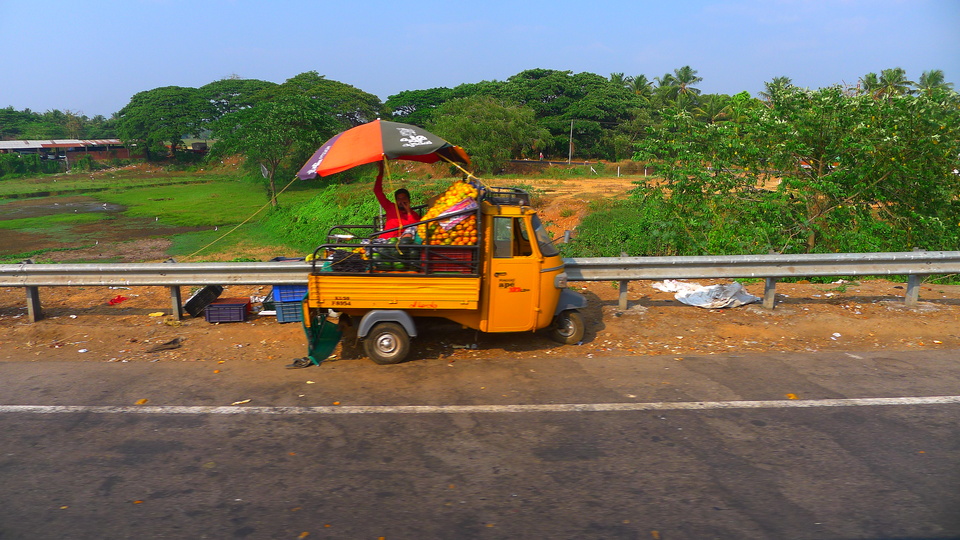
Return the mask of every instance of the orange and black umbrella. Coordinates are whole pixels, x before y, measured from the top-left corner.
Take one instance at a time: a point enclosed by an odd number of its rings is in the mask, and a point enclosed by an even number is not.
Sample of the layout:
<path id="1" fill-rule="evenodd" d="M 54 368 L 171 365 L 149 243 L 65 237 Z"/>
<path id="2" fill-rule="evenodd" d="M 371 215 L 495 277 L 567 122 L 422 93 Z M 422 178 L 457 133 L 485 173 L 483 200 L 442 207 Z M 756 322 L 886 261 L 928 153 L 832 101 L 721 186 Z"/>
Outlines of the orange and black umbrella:
<path id="1" fill-rule="evenodd" d="M 321 146 L 298 172 L 297 176 L 302 180 L 334 174 L 356 166 L 380 161 L 384 159 L 400 159 L 432 163 L 444 160 L 463 163 L 469 165 L 470 159 L 464 150 L 419 127 L 407 124 L 387 121 L 383 121 L 379 119 L 347 130 L 333 137 Z"/>

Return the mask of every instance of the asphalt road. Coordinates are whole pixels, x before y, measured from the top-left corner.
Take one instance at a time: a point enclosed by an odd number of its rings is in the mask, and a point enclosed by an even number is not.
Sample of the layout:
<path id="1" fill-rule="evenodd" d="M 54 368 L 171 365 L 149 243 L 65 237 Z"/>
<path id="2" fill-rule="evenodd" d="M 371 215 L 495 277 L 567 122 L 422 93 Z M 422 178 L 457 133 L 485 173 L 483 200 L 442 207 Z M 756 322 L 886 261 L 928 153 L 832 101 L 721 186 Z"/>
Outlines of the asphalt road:
<path id="1" fill-rule="evenodd" d="M 705 539 L 959 538 L 960 532 L 960 363 L 956 351 L 915 353 L 832 353 L 785 355 L 449 361 L 429 360 L 381 367 L 364 360 L 335 362 L 299 371 L 257 362 L 207 363 L 0 363 L 0 539 L 242 538 L 253 539 L 339 538 L 344 539 Z"/>

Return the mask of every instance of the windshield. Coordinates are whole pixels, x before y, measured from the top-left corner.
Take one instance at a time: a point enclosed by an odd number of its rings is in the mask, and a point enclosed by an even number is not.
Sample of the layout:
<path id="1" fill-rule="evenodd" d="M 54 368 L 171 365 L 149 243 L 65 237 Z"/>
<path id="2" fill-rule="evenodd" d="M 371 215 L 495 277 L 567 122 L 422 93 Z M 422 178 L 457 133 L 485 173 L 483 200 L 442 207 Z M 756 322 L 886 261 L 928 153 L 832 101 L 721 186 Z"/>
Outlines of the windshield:
<path id="1" fill-rule="evenodd" d="M 537 215 L 533 215 L 531 221 L 542 256 L 547 257 L 559 255 L 559 252 L 555 246 L 552 239 L 539 219 Z"/>

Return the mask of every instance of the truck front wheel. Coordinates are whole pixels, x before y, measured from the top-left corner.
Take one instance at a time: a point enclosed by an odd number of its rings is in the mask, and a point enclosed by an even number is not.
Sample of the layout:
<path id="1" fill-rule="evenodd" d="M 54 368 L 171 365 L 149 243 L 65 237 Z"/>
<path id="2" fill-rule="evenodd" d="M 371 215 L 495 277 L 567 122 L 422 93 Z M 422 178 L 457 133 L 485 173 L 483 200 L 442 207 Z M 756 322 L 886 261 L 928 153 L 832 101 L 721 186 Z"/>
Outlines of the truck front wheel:
<path id="1" fill-rule="evenodd" d="M 410 339 L 406 332 L 400 324 L 389 322 L 376 323 L 364 339 L 364 349 L 368 357 L 378 364 L 384 365 L 401 363 L 406 357 L 410 348 Z"/>
<path id="2" fill-rule="evenodd" d="M 550 336 L 554 341 L 565 344 L 574 344 L 579 343 L 583 339 L 585 332 L 585 326 L 582 315 L 577 310 L 564 310 L 555 317 L 554 323 L 550 330 Z"/>

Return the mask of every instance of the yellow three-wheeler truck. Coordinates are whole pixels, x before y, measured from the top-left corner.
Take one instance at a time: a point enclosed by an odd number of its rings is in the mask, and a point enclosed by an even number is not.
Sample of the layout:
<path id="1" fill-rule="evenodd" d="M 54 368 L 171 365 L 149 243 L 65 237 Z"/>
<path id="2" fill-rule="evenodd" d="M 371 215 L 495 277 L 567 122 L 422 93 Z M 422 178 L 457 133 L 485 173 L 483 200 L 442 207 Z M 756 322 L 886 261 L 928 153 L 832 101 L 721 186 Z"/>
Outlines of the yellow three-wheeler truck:
<path id="1" fill-rule="evenodd" d="M 315 249 L 307 294 L 303 300 L 303 319 L 309 354 L 289 367 L 304 367 L 322 362 L 336 347 L 344 325 L 354 325 L 367 355 L 378 364 L 402 363 L 410 350 L 410 340 L 418 335 L 416 317 L 441 317 L 484 332 L 524 332 L 549 328 L 552 339 L 568 345 L 583 340 L 585 322 L 577 310 L 587 305 L 584 296 L 568 289 L 563 260 L 532 207 L 527 193 L 516 188 L 481 188 L 472 204 L 463 209 L 446 212 L 415 224 L 418 240 L 402 239 L 396 243 L 378 240 L 383 233 L 377 226 L 335 226 L 330 232 L 327 243 Z M 450 230 L 458 223 L 475 223 L 463 242 L 450 240 Z"/>

